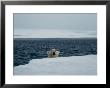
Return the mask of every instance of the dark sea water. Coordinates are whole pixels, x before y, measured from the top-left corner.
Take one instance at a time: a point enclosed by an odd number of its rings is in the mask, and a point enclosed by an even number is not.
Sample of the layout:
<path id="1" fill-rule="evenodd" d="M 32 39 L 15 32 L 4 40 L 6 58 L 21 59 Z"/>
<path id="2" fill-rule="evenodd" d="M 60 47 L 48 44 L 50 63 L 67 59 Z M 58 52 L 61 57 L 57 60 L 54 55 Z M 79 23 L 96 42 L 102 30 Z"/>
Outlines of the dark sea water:
<path id="1" fill-rule="evenodd" d="M 15 38 L 14 41 L 14 66 L 22 65 L 27 64 L 28 64 L 30 60 L 35 59 L 39 59 L 46 58 L 47 56 L 47 51 L 48 51 L 54 48 L 59 50 L 60 52 L 60 57 L 77 56 L 89 55 L 91 54 L 96 55 L 97 53 L 97 39 L 93 38 L 77 38 L 73 39 L 69 38 L 50 38 L 46 39 L 40 38 L 20 38 L 22 39 Z"/>

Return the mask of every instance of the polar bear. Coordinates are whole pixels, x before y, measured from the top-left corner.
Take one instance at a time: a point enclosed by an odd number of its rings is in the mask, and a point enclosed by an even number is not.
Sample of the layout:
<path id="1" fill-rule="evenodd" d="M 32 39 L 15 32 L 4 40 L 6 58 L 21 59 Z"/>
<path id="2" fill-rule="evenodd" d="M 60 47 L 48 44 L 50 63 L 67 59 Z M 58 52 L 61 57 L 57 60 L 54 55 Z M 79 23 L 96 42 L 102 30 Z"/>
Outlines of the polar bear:
<path id="1" fill-rule="evenodd" d="M 60 52 L 55 49 L 50 49 L 52 50 L 48 51 L 47 52 L 49 58 L 53 58 L 58 57 Z"/>

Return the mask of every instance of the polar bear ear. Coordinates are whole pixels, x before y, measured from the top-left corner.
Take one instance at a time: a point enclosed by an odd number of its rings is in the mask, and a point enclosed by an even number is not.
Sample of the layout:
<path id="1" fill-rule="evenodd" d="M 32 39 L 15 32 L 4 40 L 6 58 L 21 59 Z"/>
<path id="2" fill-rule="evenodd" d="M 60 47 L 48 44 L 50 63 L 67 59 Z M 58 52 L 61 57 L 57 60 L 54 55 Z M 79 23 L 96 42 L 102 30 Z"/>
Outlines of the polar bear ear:
<path id="1" fill-rule="evenodd" d="M 61 51 L 56 51 L 56 54 L 59 54 L 60 52 Z"/>
<path id="2" fill-rule="evenodd" d="M 47 51 L 47 54 L 49 54 L 49 51 Z"/>

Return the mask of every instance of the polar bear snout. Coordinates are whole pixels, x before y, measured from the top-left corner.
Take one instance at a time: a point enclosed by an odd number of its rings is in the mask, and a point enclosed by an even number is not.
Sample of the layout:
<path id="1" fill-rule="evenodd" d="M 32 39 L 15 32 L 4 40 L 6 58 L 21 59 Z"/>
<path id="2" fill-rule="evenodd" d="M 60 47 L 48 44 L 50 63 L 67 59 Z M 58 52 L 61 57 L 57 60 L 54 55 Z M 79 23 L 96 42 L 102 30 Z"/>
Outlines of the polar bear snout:
<path id="1" fill-rule="evenodd" d="M 50 51 L 47 51 L 47 54 L 49 58 L 51 58 L 58 57 L 60 52 L 55 49 L 51 49 Z"/>
<path id="2" fill-rule="evenodd" d="M 55 52 L 53 52 L 53 55 L 55 55 Z"/>

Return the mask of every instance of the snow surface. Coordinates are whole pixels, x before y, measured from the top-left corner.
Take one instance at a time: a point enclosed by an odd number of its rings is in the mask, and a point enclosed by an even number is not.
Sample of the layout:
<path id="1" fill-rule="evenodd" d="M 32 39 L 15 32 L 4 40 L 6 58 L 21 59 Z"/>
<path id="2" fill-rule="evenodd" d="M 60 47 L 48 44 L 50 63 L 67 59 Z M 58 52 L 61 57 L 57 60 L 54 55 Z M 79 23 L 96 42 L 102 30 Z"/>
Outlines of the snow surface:
<path id="1" fill-rule="evenodd" d="M 51 58 L 35 59 L 31 60 L 29 64 L 23 65 L 21 65 L 14 67 L 14 75 L 96 75 L 97 73 L 97 55 L 88 55 L 84 56 L 77 56 L 63 57 Z"/>

